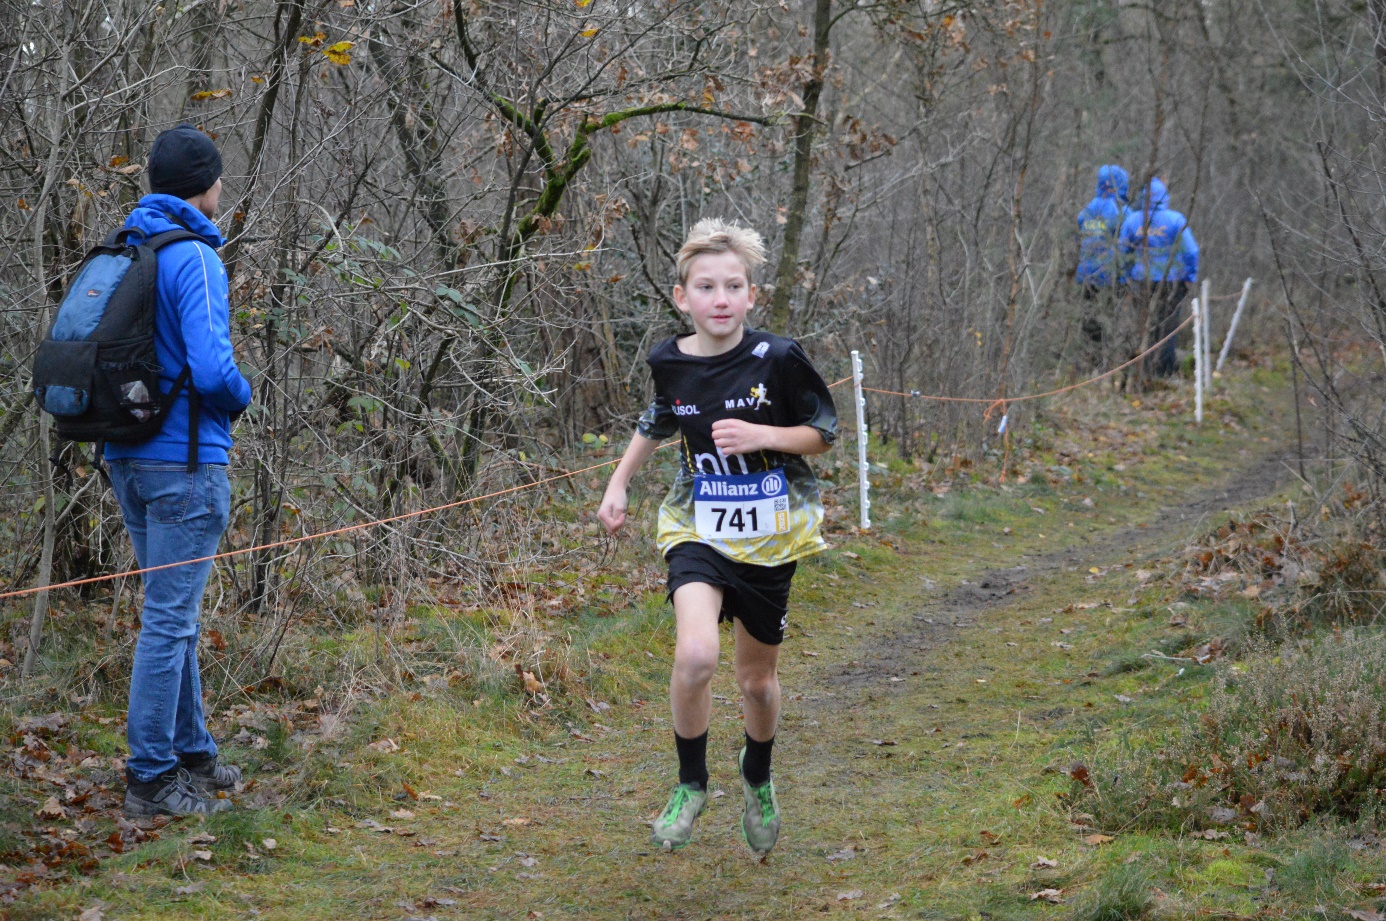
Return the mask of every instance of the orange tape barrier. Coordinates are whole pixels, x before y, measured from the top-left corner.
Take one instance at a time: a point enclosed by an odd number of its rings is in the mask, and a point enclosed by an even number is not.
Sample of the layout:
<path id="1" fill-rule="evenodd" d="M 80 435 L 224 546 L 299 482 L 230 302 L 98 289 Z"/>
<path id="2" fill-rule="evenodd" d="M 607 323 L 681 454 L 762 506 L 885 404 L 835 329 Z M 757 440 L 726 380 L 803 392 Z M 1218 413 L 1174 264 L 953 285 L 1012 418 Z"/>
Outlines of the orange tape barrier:
<path id="1" fill-rule="evenodd" d="M 552 476 L 531 483 L 510 487 L 487 494 L 385 518 L 264 544 L 225 552 L 190 560 L 183 560 L 158 566 L 120 572 L 0 593 L 0 601 L 44 592 L 92 584 L 204 562 L 220 560 L 255 552 L 286 547 L 329 537 L 363 530 L 385 524 L 419 517 L 456 508 L 573 477 L 617 464 L 620 458 L 580 469 Z M 835 387 L 853 379 L 848 376 L 828 386 Z M 676 440 L 663 443 L 656 450 L 678 444 Z"/>
<path id="2" fill-rule="evenodd" d="M 46 592 L 104 582 L 204 562 L 221 560 L 256 552 L 286 547 L 441 512 L 573 477 L 617 464 L 620 458 L 483 495 L 385 518 L 212 555 L 155 566 L 0 593 L 0 601 Z M 995 406 L 1057 394 L 1098 381 L 1119 371 L 1153 351 L 1191 322 L 1192 317 L 1145 353 L 1097 378 L 1047 393 L 1020 397 L 1009 400 L 923 396 L 924 399 L 991 404 L 986 414 L 989 418 Z M 863 387 L 870 392 L 907 397 L 916 395 Z M 853 380 L 850 376 L 827 385 L 832 388 Z M 670 441 L 658 446 L 657 450 L 672 446 L 679 441 Z"/>
<path id="3" fill-rule="evenodd" d="M 985 415 L 988 419 L 997 407 L 1005 408 L 1008 404 L 1054 396 L 1090 385 L 1106 379 L 1131 366 L 1148 356 L 1174 337 L 1194 320 L 1191 315 L 1170 333 L 1130 360 L 1095 377 L 1057 389 L 1041 393 L 1005 398 L 974 398 L 928 395 L 917 392 L 906 393 L 873 388 L 863 387 L 862 390 L 880 394 L 947 402 L 957 402 L 983 404 L 989 406 Z"/>

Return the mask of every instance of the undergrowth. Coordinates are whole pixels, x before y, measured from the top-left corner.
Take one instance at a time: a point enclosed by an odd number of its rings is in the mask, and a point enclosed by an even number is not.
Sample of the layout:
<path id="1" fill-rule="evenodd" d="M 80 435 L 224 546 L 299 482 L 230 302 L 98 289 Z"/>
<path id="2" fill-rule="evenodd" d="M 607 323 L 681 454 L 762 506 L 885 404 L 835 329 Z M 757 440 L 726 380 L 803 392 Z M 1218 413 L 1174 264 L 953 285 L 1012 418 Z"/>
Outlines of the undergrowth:
<path id="1" fill-rule="evenodd" d="M 1176 594 L 1226 612 L 1221 633 L 1175 656 L 1212 670 L 1204 703 L 1181 709 L 1172 729 L 1129 730 L 1095 751 L 1090 782 L 1084 774 L 1078 802 L 1112 827 L 1154 828 L 1201 833 L 1212 840 L 1234 834 L 1254 839 L 1323 817 L 1373 826 L 1386 818 L 1386 651 L 1380 617 L 1386 594 L 1386 551 L 1377 508 L 1360 506 L 1364 493 L 1349 486 L 1332 508 L 1325 503 L 1313 523 L 1266 511 L 1219 526 L 1168 569 Z M 1107 674 L 1119 674 L 1139 667 L 1129 655 L 1108 665 Z M 1170 623 L 1183 624 L 1182 602 Z M 1250 605 L 1254 613 L 1238 618 L 1236 610 Z"/>

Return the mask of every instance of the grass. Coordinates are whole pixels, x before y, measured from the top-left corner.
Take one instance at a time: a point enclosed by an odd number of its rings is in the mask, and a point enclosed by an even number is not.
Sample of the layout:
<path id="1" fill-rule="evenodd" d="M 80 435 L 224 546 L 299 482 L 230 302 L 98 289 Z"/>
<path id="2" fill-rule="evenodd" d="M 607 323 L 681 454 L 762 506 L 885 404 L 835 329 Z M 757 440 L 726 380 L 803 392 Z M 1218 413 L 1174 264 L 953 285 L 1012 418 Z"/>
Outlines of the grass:
<path id="1" fill-rule="evenodd" d="M 3 909 L 14 919 L 69 918 L 100 903 L 107 918 L 785 918 L 840 914 L 874 917 L 972 919 L 1306 916 L 1317 905 L 1372 905 L 1365 883 L 1386 878 L 1380 847 L 1347 848 L 1352 829 L 1316 826 L 1278 837 L 1193 838 L 1182 824 L 1107 823 L 1065 771 L 1118 738 L 1154 740 L 1207 701 L 1214 688 L 1207 669 L 1155 658 L 1233 631 L 1250 617 L 1247 605 L 1188 599 L 1184 626 L 1171 626 L 1170 589 L 1135 576 L 1150 554 L 1168 554 L 1196 525 L 1161 532 L 1166 508 L 1226 477 L 1230 458 L 1253 458 L 1281 436 L 1273 406 L 1229 429 L 1193 427 L 1112 396 L 1080 407 L 1094 432 L 1057 435 L 1025 483 L 971 484 L 975 469 L 929 472 L 892 462 L 877 483 L 877 527 L 867 534 L 837 528 L 833 550 L 801 566 L 782 665 L 786 704 L 776 751 L 777 786 L 787 822 L 780 847 L 761 863 L 741 844 L 735 762 L 742 727 L 727 645 L 716 682 L 709 756 L 714 797 L 690 848 L 671 856 L 650 850 L 646 823 L 664 801 L 673 768 L 665 687 L 674 631 L 658 592 L 592 605 L 549 623 L 554 648 L 524 660 L 549 686 L 540 694 L 525 693 L 514 670 L 477 650 L 505 631 L 526 629 L 524 618 L 446 609 L 420 611 L 401 640 L 439 651 L 446 664 L 377 694 L 363 688 L 339 720 L 331 703 L 296 711 L 288 698 L 258 701 L 222 726 L 224 738 L 244 728 L 250 740 L 228 744 L 228 756 L 261 771 L 241 810 L 203 823 L 175 823 L 91 873 L 37 888 Z M 987 570 L 1006 571 L 1011 591 L 986 608 L 958 607 Z M 361 661 L 373 638 L 367 624 L 322 646 L 340 661 Z M 31 788 L 17 786 L 0 828 L 32 828 Z M 652 551 L 632 540 L 611 561 L 610 573 L 652 566 Z M 84 722 L 77 729 L 84 747 L 120 746 L 108 725 Z M 841 519 L 854 517 L 851 480 L 837 476 Z M 1094 761 L 1092 781 L 1106 797 L 1120 788 Z M 1158 440 L 1169 455 L 1133 458 Z M 1107 424 L 1135 434 L 1101 440 Z M 1058 889 L 1062 905 L 1030 896 Z"/>

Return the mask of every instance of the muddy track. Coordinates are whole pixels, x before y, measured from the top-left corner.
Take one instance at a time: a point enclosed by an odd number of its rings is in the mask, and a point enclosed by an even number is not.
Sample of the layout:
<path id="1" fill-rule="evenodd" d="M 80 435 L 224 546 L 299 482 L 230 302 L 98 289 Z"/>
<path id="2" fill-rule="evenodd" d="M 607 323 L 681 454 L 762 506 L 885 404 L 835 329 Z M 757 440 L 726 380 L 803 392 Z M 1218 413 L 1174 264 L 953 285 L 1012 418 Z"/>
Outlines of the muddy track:
<path id="1" fill-rule="evenodd" d="M 1095 536 L 1090 546 L 1067 549 L 1027 559 L 1022 565 L 987 571 L 943 592 L 932 592 L 924 586 L 911 627 L 871 639 L 855 651 L 855 660 L 824 679 L 826 684 L 842 689 L 879 686 L 883 676 L 896 675 L 920 664 L 920 653 L 948 642 L 961 631 L 974 626 L 979 615 L 1009 605 L 1029 591 L 1033 581 L 1067 571 L 1077 581 L 1086 567 L 1169 555 L 1205 530 L 1211 517 L 1246 506 L 1275 492 L 1289 475 L 1285 450 L 1261 456 L 1231 472 L 1222 482 L 1193 495 L 1183 504 L 1161 507 L 1158 518 L 1142 527 L 1129 527 Z"/>

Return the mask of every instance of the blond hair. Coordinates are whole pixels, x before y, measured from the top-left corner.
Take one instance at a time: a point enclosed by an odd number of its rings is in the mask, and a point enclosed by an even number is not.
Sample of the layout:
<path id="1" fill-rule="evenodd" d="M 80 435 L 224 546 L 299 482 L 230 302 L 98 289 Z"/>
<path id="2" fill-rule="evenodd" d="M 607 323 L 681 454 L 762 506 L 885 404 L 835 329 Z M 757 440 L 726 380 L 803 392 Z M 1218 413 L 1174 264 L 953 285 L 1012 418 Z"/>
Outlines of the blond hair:
<path id="1" fill-rule="evenodd" d="M 746 268 L 748 280 L 753 270 L 765 262 L 766 256 L 764 241 L 757 231 L 717 218 L 706 218 L 697 222 L 689 232 L 677 255 L 676 262 L 679 284 L 686 283 L 691 262 L 700 255 L 734 252 Z"/>

